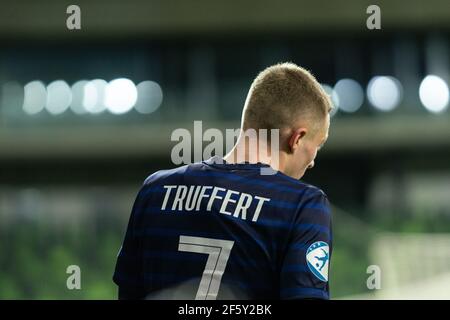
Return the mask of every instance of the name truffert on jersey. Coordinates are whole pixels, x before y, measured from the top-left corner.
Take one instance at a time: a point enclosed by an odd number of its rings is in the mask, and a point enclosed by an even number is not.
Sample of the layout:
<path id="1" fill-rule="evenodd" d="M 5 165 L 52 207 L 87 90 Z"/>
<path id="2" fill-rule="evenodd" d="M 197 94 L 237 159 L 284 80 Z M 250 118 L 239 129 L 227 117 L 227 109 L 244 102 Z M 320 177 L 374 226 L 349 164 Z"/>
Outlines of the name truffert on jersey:
<path id="1" fill-rule="evenodd" d="M 163 185 L 166 190 L 161 210 L 182 211 L 200 211 L 201 204 L 205 203 L 207 208 L 201 207 L 208 212 L 212 211 L 213 204 L 217 201 L 221 201 L 219 213 L 232 216 L 244 220 L 248 220 L 249 209 L 256 201 L 256 206 L 254 212 L 250 213 L 252 217 L 252 221 L 256 222 L 265 203 L 270 201 L 271 199 L 219 187 L 213 186 L 205 186 L 193 185 L 189 186 L 183 185 Z M 222 197 L 219 192 L 226 192 Z"/>

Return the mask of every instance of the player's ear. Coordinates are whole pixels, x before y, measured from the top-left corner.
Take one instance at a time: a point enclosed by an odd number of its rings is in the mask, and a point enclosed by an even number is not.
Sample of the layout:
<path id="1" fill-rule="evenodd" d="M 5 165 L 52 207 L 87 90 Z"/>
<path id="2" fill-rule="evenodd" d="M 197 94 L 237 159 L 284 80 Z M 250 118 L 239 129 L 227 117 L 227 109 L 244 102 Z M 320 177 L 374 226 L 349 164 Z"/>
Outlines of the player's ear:
<path id="1" fill-rule="evenodd" d="M 293 131 L 289 139 L 288 146 L 289 144 L 289 149 L 292 153 L 293 152 L 299 147 L 302 140 L 305 136 L 307 132 L 307 129 L 305 128 L 298 128 Z"/>

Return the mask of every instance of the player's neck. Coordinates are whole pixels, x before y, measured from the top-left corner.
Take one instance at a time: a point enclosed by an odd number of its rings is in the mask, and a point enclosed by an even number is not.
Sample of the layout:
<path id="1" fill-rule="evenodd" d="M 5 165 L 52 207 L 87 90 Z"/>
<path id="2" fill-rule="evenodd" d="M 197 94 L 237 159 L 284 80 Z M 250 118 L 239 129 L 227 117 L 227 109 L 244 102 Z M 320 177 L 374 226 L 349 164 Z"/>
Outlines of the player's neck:
<path id="1" fill-rule="evenodd" d="M 256 139 L 254 140 L 250 138 L 245 139 L 240 136 L 236 144 L 233 148 L 223 159 L 228 163 L 261 163 L 270 165 L 274 170 L 280 170 L 281 164 L 280 154 L 277 150 L 275 153 L 270 144 L 265 141 L 261 141 L 261 139 Z"/>

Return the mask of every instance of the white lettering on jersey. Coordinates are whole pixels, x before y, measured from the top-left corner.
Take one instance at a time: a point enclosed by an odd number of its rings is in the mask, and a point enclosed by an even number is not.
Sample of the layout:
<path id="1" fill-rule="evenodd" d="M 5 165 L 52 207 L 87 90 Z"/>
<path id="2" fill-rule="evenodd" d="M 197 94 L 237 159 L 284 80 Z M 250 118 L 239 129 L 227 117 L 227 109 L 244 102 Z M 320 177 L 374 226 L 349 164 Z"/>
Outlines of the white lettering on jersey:
<path id="1" fill-rule="evenodd" d="M 165 210 L 169 207 L 171 211 L 193 211 L 197 212 L 202 210 L 208 212 L 215 211 L 221 214 L 229 215 L 243 220 L 247 220 L 247 216 L 253 203 L 255 209 L 251 214 L 253 223 L 257 221 L 265 203 L 270 201 L 271 199 L 259 196 L 254 196 L 250 194 L 214 186 L 199 186 L 193 185 L 189 186 L 183 185 L 164 185 L 165 193 L 161 207 L 161 210 Z"/>

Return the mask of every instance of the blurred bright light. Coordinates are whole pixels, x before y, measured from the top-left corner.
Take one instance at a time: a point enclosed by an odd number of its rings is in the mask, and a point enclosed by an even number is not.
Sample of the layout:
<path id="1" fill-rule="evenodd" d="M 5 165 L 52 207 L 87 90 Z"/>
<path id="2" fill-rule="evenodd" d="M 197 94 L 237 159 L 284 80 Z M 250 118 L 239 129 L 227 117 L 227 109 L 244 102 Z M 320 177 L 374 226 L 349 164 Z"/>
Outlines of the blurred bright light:
<path id="1" fill-rule="evenodd" d="M 87 80 L 80 80 L 73 84 L 71 88 L 72 92 L 72 102 L 70 106 L 70 109 L 75 113 L 80 115 L 83 114 L 87 113 L 87 110 L 86 110 L 83 105 L 84 97 L 85 86 L 89 83 L 88 82 Z"/>
<path id="2" fill-rule="evenodd" d="M 339 109 L 345 112 L 351 113 L 356 111 L 362 106 L 364 99 L 364 93 L 362 88 L 360 84 L 354 80 L 350 79 L 340 79 L 336 84 L 334 88 L 339 100 Z"/>
<path id="3" fill-rule="evenodd" d="M 322 84 L 322 87 L 327 94 L 331 97 L 332 105 L 333 103 L 333 108 L 330 113 L 330 115 L 331 117 L 335 115 L 337 113 L 339 106 L 339 97 L 335 91 L 330 85 L 326 84 Z"/>
<path id="4" fill-rule="evenodd" d="M 31 115 L 38 113 L 44 109 L 46 102 L 47 97 L 46 88 L 43 82 L 39 81 L 32 81 L 24 86 L 24 96 L 23 109 L 26 113 Z"/>
<path id="5" fill-rule="evenodd" d="M 131 80 L 123 78 L 119 78 L 121 79 L 116 79 L 108 83 L 105 93 L 105 104 L 107 108 L 111 113 L 116 114 L 122 114 L 127 112 L 132 109 L 135 104 L 137 100 L 138 95 L 137 88 Z"/>
<path id="6" fill-rule="evenodd" d="M 393 77 L 387 76 L 374 76 L 370 81 L 367 87 L 367 94 L 369 102 L 377 109 L 381 111 L 390 111 L 394 109 L 400 103 L 402 96 L 402 87 L 399 81 Z"/>
<path id="7" fill-rule="evenodd" d="M 434 75 L 427 75 L 423 80 L 420 85 L 419 92 L 420 99 L 425 108 L 429 111 L 435 113 L 439 113 L 443 111 L 447 108 L 449 101 L 449 89 L 445 81 L 439 77 Z"/>
<path id="8" fill-rule="evenodd" d="M 56 80 L 51 83 L 47 86 L 47 95 L 46 108 L 48 112 L 54 115 L 60 114 L 67 110 L 72 100 L 72 93 L 70 88 L 68 84 L 64 81 L 60 80 Z"/>
<path id="9" fill-rule="evenodd" d="M 137 85 L 138 99 L 135 108 L 138 112 L 145 114 L 151 113 L 157 110 L 160 106 L 162 102 L 163 98 L 163 93 L 161 88 L 157 82 L 151 81 L 143 81 Z"/>
<path id="10" fill-rule="evenodd" d="M 100 79 L 97 79 L 90 81 L 84 86 L 83 106 L 87 112 L 95 114 L 100 113 L 105 110 L 105 106 L 104 102 L 105 96 L 105 92 L 107 85 L 107 81 Z"/>

